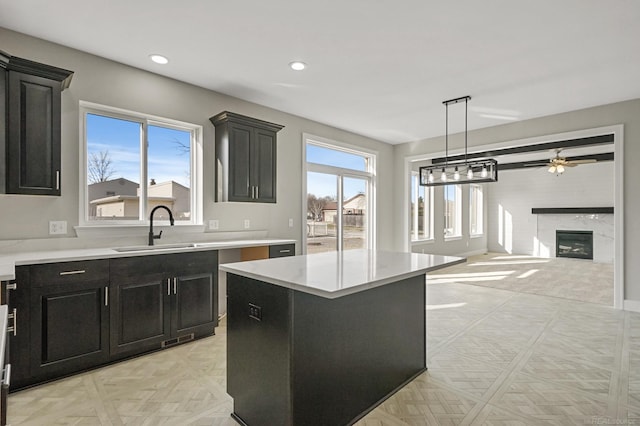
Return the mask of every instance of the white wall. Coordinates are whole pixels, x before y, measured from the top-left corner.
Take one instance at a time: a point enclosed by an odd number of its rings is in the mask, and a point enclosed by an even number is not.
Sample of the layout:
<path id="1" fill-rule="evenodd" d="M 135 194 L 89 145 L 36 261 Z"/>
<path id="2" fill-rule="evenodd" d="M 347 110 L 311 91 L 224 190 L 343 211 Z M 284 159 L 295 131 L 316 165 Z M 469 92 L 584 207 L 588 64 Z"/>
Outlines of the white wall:
<path id="1" fill-rule="evenodd" d="M 3 219 L 0 223 L 0 247 L 3 240 L 20 241 L 27 239 L 39 242 L 20 246 L 44 246 L 55 240 L 58 248 L 78 244 L 73 227 L 78 224 L 79 192 L 79 100 L 87 101 L 202 125 L 204 129 L 204 220 L 219 219 L 219 234 L 243 230 L 243 219 L 250 219 L 252 231 L 261 231 L 269 237 L 302 239 L 302 132 L 308 133 L 358 146 L 362 146 L 378 152 L 378 198 L 377 212 L 378 224 L 393 223 L 393 206 L 387 201 L 392 198 L 393 176 L 393 149 L 390 145 L 315 122 L 131 67 L 109 60 L 15 32 L 0 28 L 1 49 L 9 54 L 75 71 L 70 88 L 64 91 L 62 97 L 62 197 L 0 195 L 0 209 Z M 284 125 L 278 134 L 277 204 L 214 203 L 214 128 L 208 118 L 225 110 Z M 51 219 L 68 221 L 68 235 L 61 239 L 48 236 L 48 223 Z M 380 249 L 390 249 L 393 241 L 393 227 L 378 225 L 378 244 Z M 146 237 L 143 229 L 139 235 L 130 238 L 130 244 L 144 244 Z M 164 233 L 163 238 L 169 238 L 178 231 L 174 228 Z M 294 228 L 288 226 L 288 218 L 294 218 Z"/>
<path id="2" fill-rule="evenodd" d="M 487 245 L 489 251 L 532 255 L 536 254 L 537 215 L 531 213 L 531 208 L 570 207 L 614 207 L 614 162 L 602 162 L 591 164 L 583 164 L 573 168 L 567 168 L 563 174 L 559 175 L 548 173 L 547 167 L 502 171 L 499 175 L 499 181 L 488 185 L 487 201 L 488 211 L 488 236 Z"/>

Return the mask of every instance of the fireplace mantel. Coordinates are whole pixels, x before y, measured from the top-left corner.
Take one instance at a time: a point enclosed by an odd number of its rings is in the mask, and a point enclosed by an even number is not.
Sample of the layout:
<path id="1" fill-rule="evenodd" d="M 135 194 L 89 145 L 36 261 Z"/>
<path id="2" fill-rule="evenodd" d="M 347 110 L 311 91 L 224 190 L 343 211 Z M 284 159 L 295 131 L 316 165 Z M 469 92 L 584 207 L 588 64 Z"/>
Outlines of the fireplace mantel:
<path id="1" fill-rule="evenodd" d="M 614 207 L 567 207 L 565 208 L 532 208 L 531 213 L 534 214 L 614 214 Z"/>

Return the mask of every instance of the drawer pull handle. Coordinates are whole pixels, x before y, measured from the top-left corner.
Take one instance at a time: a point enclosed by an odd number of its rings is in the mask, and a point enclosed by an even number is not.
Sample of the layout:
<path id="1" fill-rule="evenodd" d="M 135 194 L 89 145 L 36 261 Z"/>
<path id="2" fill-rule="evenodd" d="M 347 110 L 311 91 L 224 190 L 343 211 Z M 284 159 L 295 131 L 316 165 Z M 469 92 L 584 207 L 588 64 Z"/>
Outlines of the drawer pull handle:
<path id="1" fill-rule="evenodd" d="M 7 389 L 10 385 L 11 369 L 11 364 L 7 364 L 5 368 L 4 368 L 2 380 L 2 386 L 7 387 Z"/>
<path id="2" fill-rule="evenodd" d="M 14 337 L 15 336 L 17 335 L 17 309 L 13 308 L 11 313 L 7 315 L 8 320 L 9 319 L 13 319 L 13 326 L 6 329 L 7 333 L 12 333 Z"/>
<path id="3" fill-rule="evenodd" d="M 60 172 L 58 169 L 56 172 L 56 190 L 60 190 Z"/>
<path id="4" fill-rule="evenodd" d="M 167 278 L 167 295 L 171 296 L 171 290 L 170 285 L 171 279 L 169 278 Z"/>
<path id="5" fill-rule="evenodd" d="M 104 290 L 105 302 L 105 306 L 108 306 L 109 304 L 109 298 L 108 287 L 105 287 Z"/>
<path id="6" fill-rule="evenodd" d="M 292 251 L 289 249 L 284 249 L 279 251 L 281 253 L 289 253 Z"/>
<path id="7" fill-rule="evenodd" d="M 174 277 L 173 280 L 173 287 L 174 295 L 177 294 L 177 278 Z"/>
<path id="8" fill-rule="evenodd" d="M 6 285 L 6 289 L 9 290 L 16 290 L 17 288 L 17 284 L 15 283 L 10 283 Z"/>
<path id="9" fill-rule="evenodd" d="M 59 275 L 62 276 L 70 275 L 83 274 L 87 271 L 83 270 L 75 270 L 73 271 L 68 271 L 60 272 Z"/>

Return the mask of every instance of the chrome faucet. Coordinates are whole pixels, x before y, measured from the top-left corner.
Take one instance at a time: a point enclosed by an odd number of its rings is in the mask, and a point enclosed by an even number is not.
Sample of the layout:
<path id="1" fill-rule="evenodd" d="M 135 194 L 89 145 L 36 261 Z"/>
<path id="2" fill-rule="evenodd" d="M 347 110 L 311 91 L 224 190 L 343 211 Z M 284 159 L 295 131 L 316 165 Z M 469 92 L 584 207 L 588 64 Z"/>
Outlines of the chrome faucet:
<path id="1" fill-rule="evenodd" d="M 164 209 L 168 212 L 169 216 L 170 225 L 174 227 L 174 219 L 171 210 L 167 207 L 163 205 L 158 205 L 151 210 L 150 217 L 150 228 L 148 240 L 148 245 L 153 247 L 154 243 L 154 239 L 160 239 L 162 234 L 162 229 L 158 235 L 154 235 L 153 230 L 153 219 L 155 211 L 160 208 Z"/>

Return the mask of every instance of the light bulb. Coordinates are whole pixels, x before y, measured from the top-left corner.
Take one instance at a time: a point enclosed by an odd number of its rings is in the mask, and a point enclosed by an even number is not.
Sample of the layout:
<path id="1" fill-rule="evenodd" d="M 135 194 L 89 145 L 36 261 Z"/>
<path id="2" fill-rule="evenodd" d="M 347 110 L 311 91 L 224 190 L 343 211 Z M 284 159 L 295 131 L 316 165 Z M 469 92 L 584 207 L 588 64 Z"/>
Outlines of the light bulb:
<path id="1" fill-rule="evenodd" d="M 473 180 L 473 171 L 471 167 L 468 167 L 467 172 L 467 179 L 471 180 L 472 178 Z"/>
<path id="2" fill-rule="evenodd" d="M 564 172 L 565 170 L 563 166 L 562 165 L 558 165 L 557 168 L 557 172 L 560 174 Z"/>
<path id="3" fill-rule="evenodd" d="M 441 180 L 442 182 L 446 182 L 447 180 L 447 176 L 444 168 L 442 169 Z"/>
<path id="4" fill-rule="evenodd" d="M 429 171 L 428 182 L 432 183 L 434 182 L 434 178 L 433 171 L 431 170 Z"/>
<path id="5" fill-rule="evenodd" d="M 481 172 L 481 176 L 482 178 L 486 178 L 488 175 L 488 173 L 486 165 L 483 165 L 482 171 Z"/>
<path id="6" fill-rule="evenodd" d="M 549 173 L 555 173 L 556 169 L 556 167 L 554 166 L 550 166 L 548 170 Z"/>
<path id="7" fill-rule="evenodd" d="M 458 170 L 458 167 L 456 167 L 454 173 L 453 177 L 454 179 L 454 180 L 458 181 L 460 178 L 460 174 Z"/>

